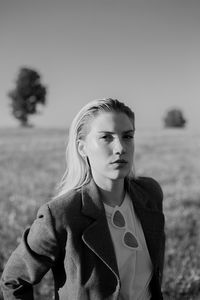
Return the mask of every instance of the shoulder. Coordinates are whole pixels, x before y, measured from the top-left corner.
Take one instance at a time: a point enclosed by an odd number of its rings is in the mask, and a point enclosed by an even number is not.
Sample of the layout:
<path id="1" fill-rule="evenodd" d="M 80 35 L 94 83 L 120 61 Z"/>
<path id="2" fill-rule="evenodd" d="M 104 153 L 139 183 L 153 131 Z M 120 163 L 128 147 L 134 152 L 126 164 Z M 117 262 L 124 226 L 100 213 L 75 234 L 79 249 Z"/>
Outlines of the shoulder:
<path id="1" fill-rule="evenodd" d="M 79 215 L 80 216 L 81 209 L 82 205 L 81 196 L 81 189 L 74 189 L 61 196 L 58 197 L 51 200 L 46 203 L 41 207 L 40 208 L 38 212 L 38 217 L 41 217 L 41 215 L 49 215 L 52 220 L 57 224 L 61 224 L 65 225 L 70 222 L 70 220 L 75 218 Z"/>
<path id="2" fill-rule="evenodd" d="M 37 212 L 37 216 L 33 223 L 31 227 L 31 232 L 35 241 L 35 236 L 39 236 L 39 239 L 41 239 L 41 234 L 43 237 L 48 236 L 55 237 L 56 241 L 60 244 L 61 249 L 63 249 L 67 239 L 68 232 L 74 228 L 76 228 L 78 223 L 80 225 L 84 223 L 81 212 L 82 208 L 81 194 L 81 190 L 71 190 L 66 194 L 51 200 L 42 205 Z"/>
<path id="3" fill-rule="evenodd" d="M 82 192 L 80 187 L 79 189 L 75 189 L 71 190 L 64 194 L 53 199 L 47 203 L 50 208 L 56 212 L 62 211 L 66 209 L 68 210 L 72 210 L 77 208 L 80 207 L 81 203 L 81 194 Z"/>
<path id="4" fill-rule="evenodd" d="M 133 179 L 131 184 L 136 191 L 144 200 L 150 206 L 155 204 L 159 210 L 162 210 L 163 194 L 162 188 L 161 187 L 159 183 L 154 179 L 150 177 L 141 177 L 143 176 Z"/>
<path id="5" fill-rule="evenodd" d="M 139 177 L 135 179 L 136 184 L 140 186 L 141 188 L 155 196 L 161 198 L 163 198 L 163 193 L 160 184 L 154 179 L 150 177 Z"/>

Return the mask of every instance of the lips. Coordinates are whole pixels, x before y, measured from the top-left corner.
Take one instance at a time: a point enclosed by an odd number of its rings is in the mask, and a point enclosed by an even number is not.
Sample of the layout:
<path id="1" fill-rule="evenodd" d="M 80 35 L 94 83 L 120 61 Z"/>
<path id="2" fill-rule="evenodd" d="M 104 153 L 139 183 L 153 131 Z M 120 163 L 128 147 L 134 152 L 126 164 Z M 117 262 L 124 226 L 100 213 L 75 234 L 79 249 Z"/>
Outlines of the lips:
<path id="1" fill-rule="evenodd" d="M 111 163 L 114 164 L 123 164 L 127 163 L 127 161 L 123 159 L 118 159 L 120 160 L 117 160 Z"/>

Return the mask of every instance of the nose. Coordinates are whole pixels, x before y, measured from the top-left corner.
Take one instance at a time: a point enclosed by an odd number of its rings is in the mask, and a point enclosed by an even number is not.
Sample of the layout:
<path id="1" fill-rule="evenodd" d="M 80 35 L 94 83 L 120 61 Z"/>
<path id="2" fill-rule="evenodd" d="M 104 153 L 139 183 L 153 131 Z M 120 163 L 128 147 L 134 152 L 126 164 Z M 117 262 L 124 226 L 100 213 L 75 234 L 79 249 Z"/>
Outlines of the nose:
<path id="1" fill-rule="evenodd" d="M 125 153 L 125 147 L 122 140 L 120 138 L 116 138 L 114 145 L 114 149 L 113 150 L 115 151 L 112 151 L 116 154 L 119 154 L 120 155 Z"/>

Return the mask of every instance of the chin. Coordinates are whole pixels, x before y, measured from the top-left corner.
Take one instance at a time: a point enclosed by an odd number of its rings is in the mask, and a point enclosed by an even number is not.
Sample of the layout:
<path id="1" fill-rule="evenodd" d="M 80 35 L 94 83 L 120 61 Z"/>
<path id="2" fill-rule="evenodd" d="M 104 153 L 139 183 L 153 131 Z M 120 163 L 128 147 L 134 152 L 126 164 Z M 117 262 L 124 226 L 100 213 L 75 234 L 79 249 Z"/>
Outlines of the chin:
<path id="1" fill-rule="evenodd" d="M 111 176 L 113 180 L 122 179 L 123 179 L 128 176 L 129 172 L 125 171 L 121 171 L 116 174 L 112 174 L 112 176 Z"/>

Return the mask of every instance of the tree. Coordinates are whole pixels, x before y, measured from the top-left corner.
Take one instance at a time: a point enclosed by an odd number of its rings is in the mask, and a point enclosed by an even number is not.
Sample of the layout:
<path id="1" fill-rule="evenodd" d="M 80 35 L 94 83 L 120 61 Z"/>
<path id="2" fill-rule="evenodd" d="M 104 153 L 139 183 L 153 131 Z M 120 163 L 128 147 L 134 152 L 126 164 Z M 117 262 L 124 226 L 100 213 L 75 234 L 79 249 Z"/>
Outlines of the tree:
<path id="1" fill-rule="evenodd" d="M 180 109 L 176 108 L 169 110 L 164 118 L 164 123 L 165 127 L 171 127 L 181 128 L 185 127 L 186 123 L 186 119 L 184 118 L 183 113 Z"/>
<path id="2" fill-rule="evenodd" d="M 9 98 L 11 99 L 11 103 L 12 113 L 14 117 L 20 121 L 21 125 L 26 127 L 29 126 L 28 120 L 29 116 L 38 113 L 37 108 L 38 104 L 45 105 L 46 103 L 46 88 L 41 82 L 41 78 L 38 72 L 34 70 L 29 68 L 23 67 L 19 71 L 16 81 L 16 87 L 8 93 Z"/>

